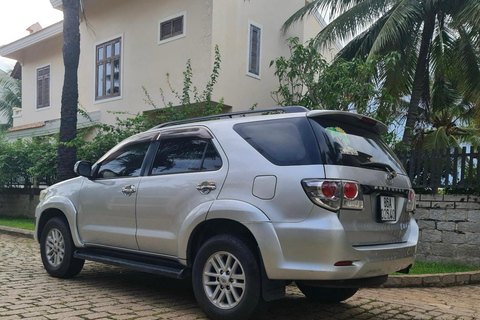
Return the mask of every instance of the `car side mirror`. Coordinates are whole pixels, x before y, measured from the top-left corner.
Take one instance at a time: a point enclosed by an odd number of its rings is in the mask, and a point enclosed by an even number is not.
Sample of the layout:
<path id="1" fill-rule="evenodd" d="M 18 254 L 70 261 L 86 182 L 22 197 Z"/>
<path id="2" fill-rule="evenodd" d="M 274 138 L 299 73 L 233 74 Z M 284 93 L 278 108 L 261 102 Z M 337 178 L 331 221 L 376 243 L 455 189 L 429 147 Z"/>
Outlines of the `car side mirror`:
<path id="1" fill-rule="evenodd" d="M 91 177 L 92 179 L 92 163 L 87 161 L 77 161 L 74 167 L 74 171 L 77 175 L 85 177 L 90 179 Z"/>

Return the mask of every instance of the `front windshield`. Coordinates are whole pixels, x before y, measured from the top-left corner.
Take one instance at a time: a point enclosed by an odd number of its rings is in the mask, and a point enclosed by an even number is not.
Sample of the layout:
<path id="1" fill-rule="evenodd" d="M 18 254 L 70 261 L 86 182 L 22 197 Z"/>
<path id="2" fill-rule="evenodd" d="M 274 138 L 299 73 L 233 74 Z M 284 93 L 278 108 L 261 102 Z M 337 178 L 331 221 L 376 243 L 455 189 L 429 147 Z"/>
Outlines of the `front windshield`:
<path id="1" fill-rule="evenodd" d="M 325 164 L 341 165 L 359 167 L 366 167 L 365 164 L 372 163 L 382 163 L 387 164 L 400 173 L 406 173 L 401 163 L 390 148 L 384 143 L 380 136 L 372 132 L 357 126 L 336 121 L 321 119 L 310 119 L 320 145 L 322 156 Z M 374 169 L 372 167 L 367 168 Z"/>

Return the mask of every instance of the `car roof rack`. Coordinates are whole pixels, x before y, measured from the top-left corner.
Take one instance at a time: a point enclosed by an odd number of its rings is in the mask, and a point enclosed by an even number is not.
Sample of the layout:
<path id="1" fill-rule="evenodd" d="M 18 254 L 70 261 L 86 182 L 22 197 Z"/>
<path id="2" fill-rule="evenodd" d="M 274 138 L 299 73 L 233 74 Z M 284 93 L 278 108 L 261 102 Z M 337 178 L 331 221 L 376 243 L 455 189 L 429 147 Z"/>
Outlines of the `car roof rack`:
<path id="1" fill-rule="evenodd" d="M 175 125 L 183 124 L 197 122 L 209 120 L 214 120 L 224 118 L 232 118 L 235 116 L 242 116 L 250 114 L 265 113 L 275 112 L 292 113 L 308 112 L 309 110 L 307 108 L 300 106 L 289 106 L 287 107 L 280 107 L 268 109 L 264 109 L 244 111 L 234 112 L 201 117 L 187 119 L 175 121 L 167 122 L 156 126 L 149 130 L 152 130 L 162 128 Z"/>

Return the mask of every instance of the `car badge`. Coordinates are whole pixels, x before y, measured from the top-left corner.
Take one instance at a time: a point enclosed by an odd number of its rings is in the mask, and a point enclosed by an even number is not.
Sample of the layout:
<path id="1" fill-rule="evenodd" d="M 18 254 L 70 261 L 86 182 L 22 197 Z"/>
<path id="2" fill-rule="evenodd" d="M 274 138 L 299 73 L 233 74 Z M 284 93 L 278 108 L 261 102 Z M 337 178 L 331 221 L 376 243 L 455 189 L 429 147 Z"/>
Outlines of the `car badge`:
<path id="1" fill-rule="evenodd" d="M 388 185 L 392 185 L 393 183 L 393 181 L 395 177 L 393 174 L 389 173 L 387 173 L 386 176 L 386 181 Z"/>

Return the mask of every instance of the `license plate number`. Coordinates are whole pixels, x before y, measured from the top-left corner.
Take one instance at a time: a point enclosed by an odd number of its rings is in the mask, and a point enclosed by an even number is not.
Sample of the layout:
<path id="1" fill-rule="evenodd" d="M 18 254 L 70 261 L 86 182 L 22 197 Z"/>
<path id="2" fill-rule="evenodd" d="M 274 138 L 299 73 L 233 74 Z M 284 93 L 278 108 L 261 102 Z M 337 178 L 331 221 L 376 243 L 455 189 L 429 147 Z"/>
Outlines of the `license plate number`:
<path id="1" fill-rule="evenodd" d="M 380 196 L 380 209 L 381 213 L 380 218 L 381 221 L 396 221 L 395 199 L 396 198 L 392 197 Z"/>

